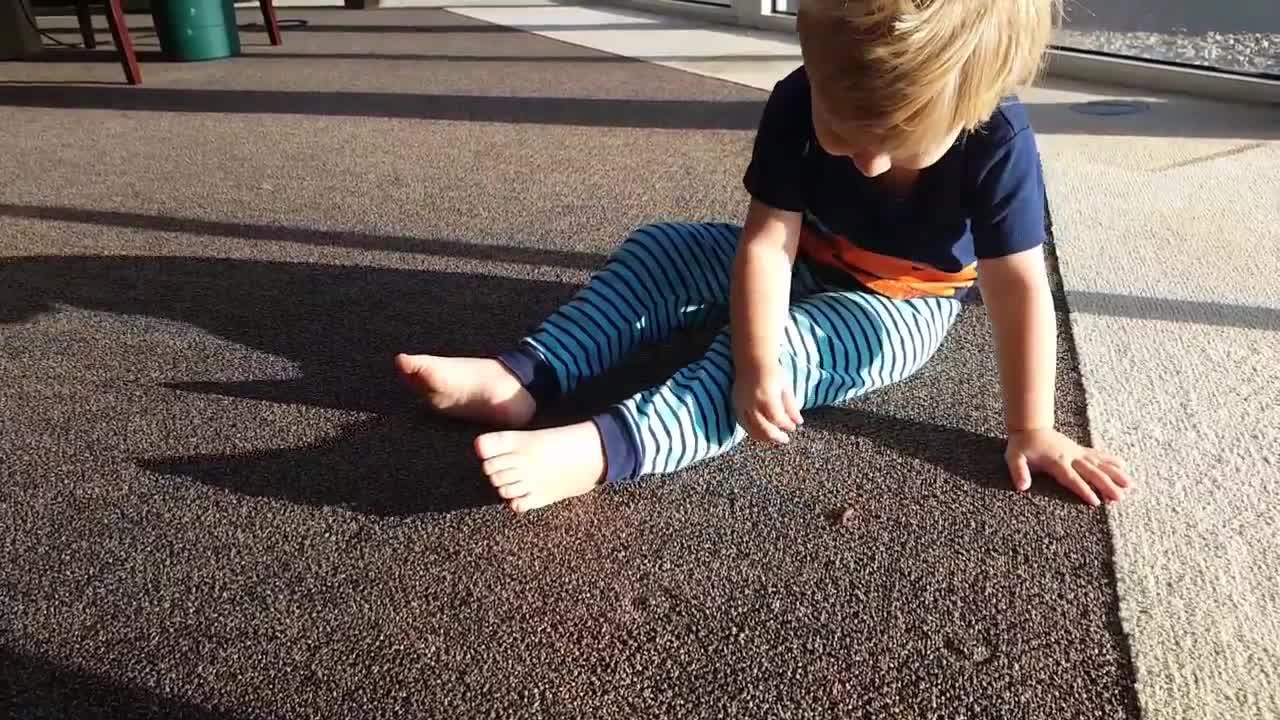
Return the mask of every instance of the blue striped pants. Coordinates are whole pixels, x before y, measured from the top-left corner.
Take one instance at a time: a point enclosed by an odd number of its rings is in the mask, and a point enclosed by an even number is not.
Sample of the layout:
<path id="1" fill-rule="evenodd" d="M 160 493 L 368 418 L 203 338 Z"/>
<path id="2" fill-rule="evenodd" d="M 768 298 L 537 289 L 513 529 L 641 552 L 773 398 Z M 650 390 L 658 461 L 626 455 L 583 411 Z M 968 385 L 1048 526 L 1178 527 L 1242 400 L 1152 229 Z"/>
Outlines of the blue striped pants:
<path id="1" fill-rule="evenodd" d="M 585 288 L 552 315 L 513 352 L 500 357 L 527 386 L 540 405 L 615 366 L 642 343 L 659 342 L 682 330 L 724 326 L 728 318 L 731 271 L 741 228 L 726 224 L 662 224 L 643 227 L 627 238 Z M 778 357 L 797 399 L 804 408 L 840 403 L 906 378 L 920 368 L 938 348 L 961 308 L 958 300 L 933 297 L 897 301 L 869 292 L 831 288 L 817 279 L 803 259 L 798 259 L 792 268 L 792 303 Z M 732 407 L 733 364 L 729 331 L 725 326 L 702 358 L 678 371 L 667 382 L 637 394 L 595 418 L 604 440 L 609 482 L 618 483 L 644 475 L 672 472 L 725 451 L 745 438 Z"/>

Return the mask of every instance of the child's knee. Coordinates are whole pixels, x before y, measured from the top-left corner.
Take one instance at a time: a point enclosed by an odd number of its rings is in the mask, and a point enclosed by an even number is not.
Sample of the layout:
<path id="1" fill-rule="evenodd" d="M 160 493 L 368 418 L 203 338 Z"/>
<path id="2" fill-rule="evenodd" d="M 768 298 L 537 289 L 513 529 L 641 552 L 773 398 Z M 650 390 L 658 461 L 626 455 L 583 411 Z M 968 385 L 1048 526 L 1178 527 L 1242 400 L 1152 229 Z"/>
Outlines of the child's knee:
<path id="1" fill-rule="evenodd" d="M 625 240 L 624 245 L 632 244 L 651 249 L 667 249 L 685 246 L 692 244 L 734 246 L 741 232 L 741 228 L 732 224 L 716 223 L 657 222 L 644 225 L 633 230 Z"/>
<path id="2" fill-rule="evenodd" d="M 649 251 L 652 255 L 654 251 L 662 252 L 675 245 L 678 238 L 682 237 L 683 233 L 682 229 L 674 223 L 663 222 L 643 225 L 633 230 L 623 243 L 624 247 L 639 248 Z"/>

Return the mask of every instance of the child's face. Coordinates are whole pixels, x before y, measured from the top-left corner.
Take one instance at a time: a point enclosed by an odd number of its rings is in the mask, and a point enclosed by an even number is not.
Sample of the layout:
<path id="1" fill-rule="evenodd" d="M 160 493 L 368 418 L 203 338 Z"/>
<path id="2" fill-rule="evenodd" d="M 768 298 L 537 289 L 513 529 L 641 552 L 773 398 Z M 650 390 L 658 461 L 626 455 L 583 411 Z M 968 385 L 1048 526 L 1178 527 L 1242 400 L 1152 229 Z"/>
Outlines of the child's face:
<path id="1" fill-rule="evenodd" d="M 957 128 L 940 137 L 925 138 L 911 142 L 906 148 L 887 151 L 881 148 L 887 145 L 882 138 L 871 136 L 864 131 L 847 129 L 825 109 L 814 92 L 812 101 L 814 127 L 820 144 L 828 154 L 849 157 L 857 169 L 866 177 L 876 177 L 895 167 L 913 170 L 919 170 L 930 166 L 942 158 L 955 142 L 961 130 Z"/>

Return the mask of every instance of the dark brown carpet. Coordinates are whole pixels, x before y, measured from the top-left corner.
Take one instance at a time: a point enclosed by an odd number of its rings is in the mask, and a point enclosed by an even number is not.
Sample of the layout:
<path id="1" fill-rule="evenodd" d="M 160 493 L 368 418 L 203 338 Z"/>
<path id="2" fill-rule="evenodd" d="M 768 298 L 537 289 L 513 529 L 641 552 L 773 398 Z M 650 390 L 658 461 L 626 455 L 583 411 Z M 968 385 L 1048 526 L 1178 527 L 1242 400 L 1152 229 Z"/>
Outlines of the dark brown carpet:
<path id="1" fill-rule="evenodd" d="M 607 56 L 433 11 L 284 11 L 311 21 L 276 50 L 246 32 L 248 57 L 193 66 L 145 62 L 143 88 L 113 87 L 120 73 L 109 54 L 59 54 L 60 62 L 0 65 L 0 718 L 465 718 L 652 717 L 1135 718 L 1132 672 L 1117 620 L 1105 516 L 1048 489 L 1016 497 L 1002 468 L 999 404 L 985 315 L 971 306 L 937 359 L 914 380 L 848 408 L 817 412 L 789 448 L 748 447 L 694 469 L 514 519 L 485 491 L 467 448 L 475 430 L 421 416 L 388 375 L 395 350 L 490 353 L 505 347 L 575 289 L 628 228 L 654 218 L 739 219 L 746 199 L 739 186 L 762 93 Z M 1085 438 L 1082 391 L 1068 343 L 1063 343 L 1059 398 L 1061 428 Z M 633 368 L 592 388 L 574 410 L 597 407 L 661 370 Z"/>

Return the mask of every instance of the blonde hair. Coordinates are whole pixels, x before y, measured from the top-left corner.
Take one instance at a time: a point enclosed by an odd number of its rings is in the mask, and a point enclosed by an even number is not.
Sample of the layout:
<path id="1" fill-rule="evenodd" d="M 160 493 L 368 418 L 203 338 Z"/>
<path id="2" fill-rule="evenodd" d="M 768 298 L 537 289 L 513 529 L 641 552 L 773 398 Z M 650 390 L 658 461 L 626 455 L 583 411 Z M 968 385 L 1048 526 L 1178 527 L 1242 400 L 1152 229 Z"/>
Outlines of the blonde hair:
<path id="1" fill-rule="evenodd" d="M 972 130 L 987 120 L 1006 96 L 1031 83 L 1038 74 L 1062 0 L 801 0 L 797 22 L 803 58 L 814 94 L 840 126 L 875 135 L 891 147 L 903 147 L 914 139 L 942 137 L 959 129 Z"/>

